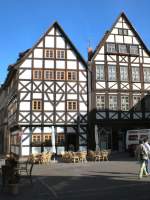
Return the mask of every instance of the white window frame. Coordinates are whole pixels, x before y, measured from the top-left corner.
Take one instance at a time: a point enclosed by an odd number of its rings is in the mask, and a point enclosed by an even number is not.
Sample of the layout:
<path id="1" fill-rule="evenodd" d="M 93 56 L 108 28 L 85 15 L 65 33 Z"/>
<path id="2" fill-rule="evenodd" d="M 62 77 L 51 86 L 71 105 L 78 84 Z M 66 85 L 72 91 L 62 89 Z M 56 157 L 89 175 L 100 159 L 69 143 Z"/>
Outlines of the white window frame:
<path id="1" fill-rule="evenodd" d="M 118 47 L 119 53 L 123 53 L 127 54 L 127 45 L 125 44 L 118 44 Z"/>
<path id="2" fill-rule="evenodd" d="M 139 50 L 138 45 L 130 45 L 130 54 L 137 55 L 139 54 Z M 135 50 L 135 48 L 136 48 L 136 49 Z"/>
<path id="3" fill-rule="evenodd" d="M 98 95 L 97 93 L 96 98 L 96 108 L 99 109 L 104 110 L 105 108 L 105 95 Z"/>
<path id="4" fill-rule="evenodd" d="M 135 82 L 139 82 L 140 80 L 140 71 L 139 67 L 132 67 L 132 81 Z"/>
<path id="5" fill-rule="evenodd" d="M 128 67 L 126 66 L 120 66 L 120 80 L 123 81 L 128 81 Z"/>
<path id="6" fill-rule="evenodd" d="M 129 96 L 125 95 L 122 95 L 121 98 L 121 110 L 124 111 L 128 111 L 129 109 Z"/>
<path id="7" fill-rule="evenodd" d="M 118 110 L 118 99 L 117 95 L 109 95 L 109 110 Z"/>
<path id="8" fill-rule="evenodd" d="M 143 70 L 144 74 L 144 82 L 150 82 L 150 68 L 145 68 L 144 66 Z"/>
<path id="9" fill-rule="evenodd" d="M 116 44 L 114 43 L 107 43 L 107 52 L 110 53 L 116 53 Z"/>
<path id="10" fill-rule="evenodd" d="M 108 65 L 108 80 L 111 81 L 116 81 L 116 66 L 114 65 Z"/>
<path id="11" fill-rule="evenodd" d="M 105 80 L 104 66 L 105 65 L 100 64 L 96 64 L 96 80 L 100 80 L 101 81 Z"/>

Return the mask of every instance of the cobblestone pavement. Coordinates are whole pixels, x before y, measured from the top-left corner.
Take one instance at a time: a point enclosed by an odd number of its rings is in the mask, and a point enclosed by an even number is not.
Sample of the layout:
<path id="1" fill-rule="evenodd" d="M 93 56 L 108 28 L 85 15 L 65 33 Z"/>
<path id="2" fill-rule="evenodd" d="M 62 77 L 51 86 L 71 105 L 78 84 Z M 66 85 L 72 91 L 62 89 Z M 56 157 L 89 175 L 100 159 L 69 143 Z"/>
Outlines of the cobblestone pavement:
<path id="1" fill-rule="evenodd" d="M 0 200 L 9 200 L 13 199 L 18 200 L 70 200 L 78 200 L 82 199 L 91 200 L 98 200 L 104 198 L 107 200 L 128 200 L 132 199 L 141 200 L 150 200 L 150 177 L 145 177 L 139 181 L 138 176 L 139 164 L 132 158 L 128 157 L 128 155 L 123 153 L 117 154 L 112 155 L 112 159 L 109 161 L 94 162 L 80 163 L 52 163 L 48 165 L 35 165 L 33 172 L 33 184 L 31 185 L 28 179 L 22 178 L 19 188 L 19 194 L 14 196 L 5 192 L 0 192 Z"/>

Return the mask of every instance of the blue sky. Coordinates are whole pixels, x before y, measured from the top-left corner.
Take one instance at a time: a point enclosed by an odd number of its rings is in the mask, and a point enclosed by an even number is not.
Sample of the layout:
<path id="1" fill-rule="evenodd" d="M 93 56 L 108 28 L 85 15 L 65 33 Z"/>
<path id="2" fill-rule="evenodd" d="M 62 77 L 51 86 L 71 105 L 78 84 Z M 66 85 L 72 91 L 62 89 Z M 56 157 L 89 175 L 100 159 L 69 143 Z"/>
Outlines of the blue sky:
<path id="1" fill-rule="evenodd" d="M 120 13 L 124 11 L 136 30 L 142 38 L 147 47 L 150 49 L 150 11 L 149 13 L 150 4 L 150 0 L 54 0 L 0 0 L 0 24 L 1 28 L 0 35 L 0 84 L 2 84 L 6 78 L 8 65 L 15 63 L 18 56 L 18 53 L 32 47 L 43 34 L 44 34 L 54 21 L 58 21 L 71 40 L 85 59 L 87 59 L 87 51 L 89 40 L 94 49 L 102 37 L 106 30 L 110 29 L 110 28 Z"/>

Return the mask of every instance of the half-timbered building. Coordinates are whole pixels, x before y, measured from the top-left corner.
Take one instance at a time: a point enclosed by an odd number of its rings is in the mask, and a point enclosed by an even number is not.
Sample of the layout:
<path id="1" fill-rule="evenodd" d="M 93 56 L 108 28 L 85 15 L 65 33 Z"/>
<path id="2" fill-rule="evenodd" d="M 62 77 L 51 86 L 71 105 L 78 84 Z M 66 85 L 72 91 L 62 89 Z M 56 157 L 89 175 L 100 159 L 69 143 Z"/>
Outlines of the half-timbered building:
<path id="1" fill-rule="evenodd" d="M 87 111 L 88 107 L 87 92 L 87 68 L 86 63 L 66 34 L 57 22 L 55 22 L 38 42 L 30 49 L 20 54 L 16 63 L 9 66 L 9 71 L 6 80 L 2 86 L 2 90 L 6 90 L 7 96 L 5 104 L 1 109 L 7 108 L 7 126 L 5 135 L 10 135 L 10 147 L 9 151 L 22 155 L 28 155 L 32 153 L 38 153 L 49 150 L 54 152 L 53 145 L 54 145 L 58 154 L 63 151 L 68 150 L 70 145 L 74 146 L 74 150 L 85 150 L 87 146 Z"/>
<path id="2" fill-rule="evenodd" d="M 149 51 L 137 32 L 124 13 L 121 13 L 109 31 L 106 32 L 103 38 L 93 53 L 89 48 L 89 66 L 92 84 L 90 93 L 92 97 L 89 102 L 90 108 L 90 131 L 91 137 L 90 144 L 91 148 L 109 148 L 123 150 L 125 141 L 125 134 L 128 129 L 150 128 L 150 110 L 148 105 L 149 103 L 150 75 L 150 55 Z"/>

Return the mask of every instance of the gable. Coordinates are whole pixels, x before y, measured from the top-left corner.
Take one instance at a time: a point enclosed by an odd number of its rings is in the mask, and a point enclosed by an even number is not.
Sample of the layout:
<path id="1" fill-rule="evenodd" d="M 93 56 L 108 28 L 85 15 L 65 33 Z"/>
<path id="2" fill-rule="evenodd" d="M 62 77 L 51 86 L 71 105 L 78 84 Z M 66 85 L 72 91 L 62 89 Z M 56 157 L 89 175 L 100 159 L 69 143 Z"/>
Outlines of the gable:
<path id="1" fill-rule="evenodd" d="M 63 30 L 56 21 L 45 34 L 29 52 L 22 58 L 18 64 L 19 68 L 32 68 L 32 66 L 36 68 L 54 68 L 54 61 L 56 58 L 56 62 L 60 67 L 61 68 L 66 68 L 65 59 L 69 60 L 73 67 L 74 65 L 78 66 L 77 63 L 78 62 L 82 64 L 84 66 L 83 69 L 84 71 L 86 68 L 86 63 L 80 54 L 70 40 Z M 53 54 L 50 58 L 46 56 L 48 55 L 46 54 Z M 31 59 L 33 63 L 31 65 Z"/>
<path id="2" fill-rule="evenodd" d="M 124 13 L 121 13 L 121 14 L 117 19 L 110 30 L 111 31 L 107 31 L 103 38 L 100 42 L 93 55 L 93 60 L 99 60 L 100 55 L 105 54 L 106 48 L 106 44 L 109 43 L 115 44 L 116 49 L 116 53 L 117 53 L 120 45 L 125 45 L 127 49 L 127 53 L 129 56 L 130 52 L 128 52 L 131 47 L 129 46 L 136 46 L 138 50 L 138 54 L 141 56 L 143 55 L 147 55 L 149 58 L 149 51 L 136 31 Z"/>

